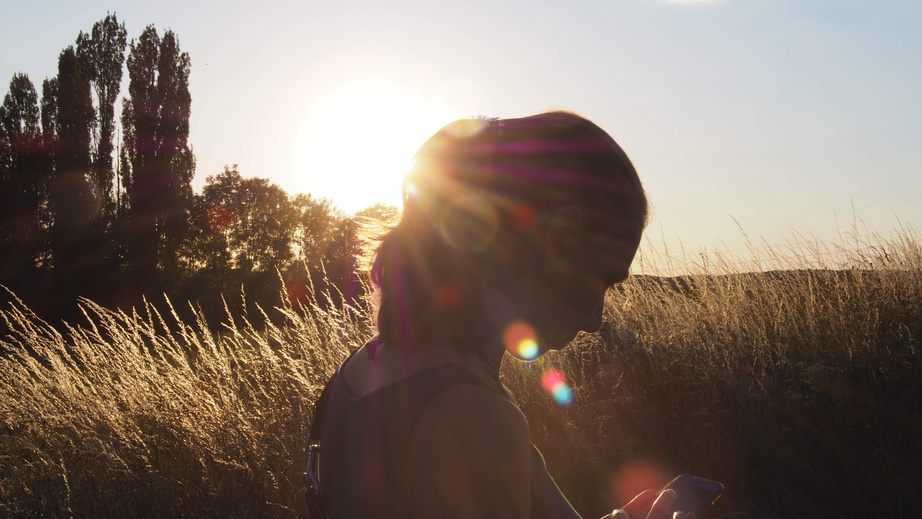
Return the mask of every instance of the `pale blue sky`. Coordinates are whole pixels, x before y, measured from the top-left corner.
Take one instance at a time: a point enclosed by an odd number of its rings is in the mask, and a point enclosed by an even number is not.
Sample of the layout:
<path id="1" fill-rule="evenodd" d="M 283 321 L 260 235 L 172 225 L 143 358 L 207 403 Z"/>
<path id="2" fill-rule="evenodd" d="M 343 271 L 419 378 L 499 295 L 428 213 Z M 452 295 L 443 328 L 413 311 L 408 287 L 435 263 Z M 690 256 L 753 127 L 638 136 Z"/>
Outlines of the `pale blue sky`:
<path id="1" fill-rule="evenodd" d="M 43 78 L 55 75 L 58 52 L 109 11 L 115 11 L 133 38 L 149 23 L 174 30 L 192 60 L 192 143 L 198 160 L 196 187 L 226 164 L 239 163 L 242 174 L 269 177 L 290 192 L 308 192 L 329 197 L 346 210 L 356 210 L 382 198 L 395 204 L 400 187 L 394 164 L 383 164 L 380 185 L 354 175 L 380 156 L 399 161 L 442 124 L 471 115 L 518 116 L 554 108 L 572 109 L 596 121 L 620 142 L 637 166 L 655 206 L 651 235 L 676 250 L 679 239 L 690 252 L 705 247 L 743 248 L 735 218 L 754 241 L 783 242 L 794 230 L 828 240 L 837 236 L 836 217 L 847 232 L 853 204 L 871 232 L 891 232 L 899 223 L 922 228 L 922 22 L 922 3 L 915 0 L 729 0 L 709 2 L 670 2 L 663 0 L 623 0 L 563 2 L 511 0 L 262 2 L 136 1 L 3 1 L 4 20 L 0 21 L 0 81 L 3 92 L 13 72 L 26 72 L 39 89 Z M 359 184 L 370 185 L 363 198 L 346 197 Z M 387 150 L 374 147 L 375 135 L 381 135 Z M 367 145 L 345 145 L 347 136 Z"/>

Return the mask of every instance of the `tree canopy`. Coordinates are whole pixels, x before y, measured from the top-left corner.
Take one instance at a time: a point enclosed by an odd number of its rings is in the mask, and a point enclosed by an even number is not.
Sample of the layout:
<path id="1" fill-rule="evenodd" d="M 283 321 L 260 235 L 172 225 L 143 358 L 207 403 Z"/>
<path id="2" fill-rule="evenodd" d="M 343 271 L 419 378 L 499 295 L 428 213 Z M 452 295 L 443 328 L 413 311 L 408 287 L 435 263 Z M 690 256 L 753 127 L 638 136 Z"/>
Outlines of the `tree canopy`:
<path id="1" fill-rule="evenodd" d="M 151 24 L 130 41 L 124 24 L 111 12 L 59 53 L 57 75 L 42 81 L 41 98 L 26 74 L 14 73 L 0 109 L 0 283 L 12 289 L 32 307 L 52 317 L 75 317 L 77 297 L 88 297 L 109 306 L 131 306 L 164 293 L 191 301 L 216 318 L 226 309 L 245 312 L 243 295 L 264 307 L 303 302 L 313 290 L 355 301 L 365 287 L 356 273 L 359 228 L 365 218 L 391 215 L 396 209 L 379 205 L 349 217 L 327 200 L 307 194 L 290 195 L 264 177 L 245 177 L 235 164 L 207 177 L 202 193 L 194 193 L 191 186 L 196 164 L 189 138 L 192 101 L 189 85 L 192 63 L 173 30 L 159 31 Z M 128 89 L 120 92 L 126 70 Z M 115 137 L 120 122 L 121 140 Z M 121 114 L 115 117 L 120 98 Z"/>

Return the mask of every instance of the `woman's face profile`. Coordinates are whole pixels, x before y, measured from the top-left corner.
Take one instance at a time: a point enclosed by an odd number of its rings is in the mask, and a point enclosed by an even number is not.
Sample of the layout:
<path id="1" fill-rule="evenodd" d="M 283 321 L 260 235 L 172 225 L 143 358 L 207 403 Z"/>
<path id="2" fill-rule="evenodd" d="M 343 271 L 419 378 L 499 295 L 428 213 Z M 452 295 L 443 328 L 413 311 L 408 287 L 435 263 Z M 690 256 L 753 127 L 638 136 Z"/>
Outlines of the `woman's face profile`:
<path id="1" fill-rule="evenodd" d="M 521 275 L 519 305 L 524 320 L 533 326 L 536 332 L 539 354 L 563 348 L 581 331 L 593 333 L 601 327 L 605 292 L 612 286 L 626 279 L 639 244 L 642 226 L 623 226 L 608 233 L 592 233 L 582 229 L 571 229 L 566 236 L 548 237 L 553 242 L 556 238 L 563 246 L 550 248 L 544 261 L 539 263 L 535 272 Z"/>

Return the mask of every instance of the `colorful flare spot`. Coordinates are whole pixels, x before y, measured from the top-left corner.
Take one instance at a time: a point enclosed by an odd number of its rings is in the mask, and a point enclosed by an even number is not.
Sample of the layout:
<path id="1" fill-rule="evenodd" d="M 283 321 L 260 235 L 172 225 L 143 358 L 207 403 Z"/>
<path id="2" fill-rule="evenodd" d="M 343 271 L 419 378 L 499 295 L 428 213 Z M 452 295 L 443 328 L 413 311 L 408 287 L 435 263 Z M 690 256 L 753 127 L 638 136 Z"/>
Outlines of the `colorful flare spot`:
<path id="1" fill-rule="evenodd" d="M 290 305 L 295 306 L 299 305 L 307 300 L 307 294 L 306 285 L 304 282 L 296 281 L 286 285 L 289 302 Z"/>
<path id="2" fill-rule="evenodd" d="M 216 206 L 208 209 L 207 214 L 207 221 L 212 230 L 219 232 L 228 228 L 232 222 L 232 217 L 226 209 L 220 206 Z"/>
<path id="3" fill-rule="evenodd" d="M 532 208 L 524 205 L 516 205 L 513 211 L 513 224 L 520 229 L 525 229 L 534 226 L 537 220 L 535 212 Z"/>
<path id="4" fill-rule="evenodd" d="M 525 340 L 520 343 L 518 347 L 519 355 L 522 358 L 526 360 L 531 360 L 535 359 L 538 355 L 539 350 L 537 342 L 533 340 Z"/>
<path id="5" fill-rule="evenodd" d="M 566 406 L 572 403 L 573 397 L 572 391 L 566 382 L 565 376 L 558 369 L 551 369 L 544 373 L 542 377 L 542 385 L 546 391 L 548 391 L 559 405 Z"/>
<path id="6" fill-rule="evenodd" d="M 642 460 L 638 460 L 623 467 L 616 473 L 611 475 L 610 479 L 612 503 L 626 503 L 645 489 L 658 489 L 667 481 L 661 476 L 661 472 L 653 465 Z"/>
<path id="7" fill-rule="evenodd" d="M 436 289 L 436 300 L 441 306 L 448 307 L 452 307 L 456 305 L 459 299 L 459 293 L 455 284 L 448 282 L 439 285 Z"/>
<path id="8" fill-rule="evenodd" d="M 515 321 L 506 328 L 504 335 L 504 344 L 507 350 L 514 355 L 525 360 L 533 360 L 538 356 L 539 350 L 534 329 L 529 325 L 522 321 Z"/>
<path id="9" fill-rule="evenodd" d="M 572 391 L 568 385 L 564 384 L 565 385 L 558 386 L 552 393 L 553 398 L 558 404 L 562 406 L 566 406 L 572 403 L 573 398 Z"/>
<path id="10" fill-rule="evenodd" d="M 551 392 L 553 391 L 555 387 L 566 384 L 565 376 L 558 369 L 551 369 L 544 373 L 542 377 L 542 385 L 546 391 Z"/>

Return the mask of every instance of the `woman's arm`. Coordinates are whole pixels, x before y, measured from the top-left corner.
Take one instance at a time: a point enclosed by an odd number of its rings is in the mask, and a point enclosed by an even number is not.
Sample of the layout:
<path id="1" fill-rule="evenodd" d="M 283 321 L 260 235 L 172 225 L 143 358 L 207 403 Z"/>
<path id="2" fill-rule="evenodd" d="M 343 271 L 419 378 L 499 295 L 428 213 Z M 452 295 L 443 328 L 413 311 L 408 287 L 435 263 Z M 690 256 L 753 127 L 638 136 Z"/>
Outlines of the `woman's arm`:
<path id="1" fill-rule="evenodd" d="M 532 518 L 563 519 L 580 519 L 580 517 L 559 489 L 547 471 L 543 457 L 536 448 L 532 446 L 533 507 Z"/>

